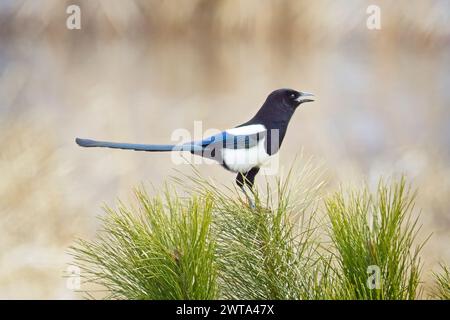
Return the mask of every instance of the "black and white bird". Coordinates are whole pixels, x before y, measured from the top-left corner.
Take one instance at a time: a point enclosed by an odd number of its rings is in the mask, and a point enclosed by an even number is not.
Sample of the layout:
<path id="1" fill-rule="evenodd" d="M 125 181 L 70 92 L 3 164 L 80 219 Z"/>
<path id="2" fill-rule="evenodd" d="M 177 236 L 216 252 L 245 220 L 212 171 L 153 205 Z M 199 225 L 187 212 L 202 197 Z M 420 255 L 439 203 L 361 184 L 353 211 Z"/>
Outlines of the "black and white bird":
<path id="1" fill-rule="evenodd" d="M 245 185 L 252 190 L 255 178 L 261 167 L 268 161 L 270 157 L 277 153 L 284 139 L 290 120 L 298 106 L 303 103 L 314 101 L 314 94 L 288 89 L 279 89 L 270 93 L 263 105 L 253 118 L 246 123 L 199 141 L 193 141 L 181 144 L 138 144 L 110 142 L 76 138 L 76 143 L 83 147 L 102 147 L 152 152 L 187 151 L 206 158 L 215 160 L 227 170 L 237 173 L 236 182 L 246 195 L 251 205 L 254 205 L 245 190 Z"/>

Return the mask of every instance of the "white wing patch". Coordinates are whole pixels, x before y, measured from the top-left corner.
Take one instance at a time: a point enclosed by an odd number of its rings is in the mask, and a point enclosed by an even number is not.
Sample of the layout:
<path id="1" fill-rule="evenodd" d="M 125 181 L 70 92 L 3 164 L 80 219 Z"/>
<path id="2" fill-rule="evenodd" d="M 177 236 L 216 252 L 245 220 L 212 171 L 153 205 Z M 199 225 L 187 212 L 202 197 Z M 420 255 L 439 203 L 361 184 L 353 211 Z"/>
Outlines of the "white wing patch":
<path id="1" fill-rule="evenodd" d="M 234 135 L 249 135 L 254 134 L 265 131 L 266 129 L 264 125 L 260 124 L 255 124 L 257 125 L 251 125 L 240 127 L 238 127 L 226 130 L 227 133 Z"/>

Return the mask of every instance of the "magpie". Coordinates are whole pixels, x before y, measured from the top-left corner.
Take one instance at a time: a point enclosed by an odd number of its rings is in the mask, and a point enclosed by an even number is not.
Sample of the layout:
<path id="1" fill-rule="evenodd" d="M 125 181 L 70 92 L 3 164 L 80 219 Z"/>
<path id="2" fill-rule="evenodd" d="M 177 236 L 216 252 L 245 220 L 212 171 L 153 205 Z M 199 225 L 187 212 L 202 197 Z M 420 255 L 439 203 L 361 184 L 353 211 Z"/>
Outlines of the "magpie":
<path id="1" fill-rule="evenodd" d="M 272 156 L 278 152 L 286 134 L 289 122 L 295 111 L 302 103 L 314 101 L 314 95 L 306 92 L 301 92 L 291 89 L 278 89 L 269 94 L 259 111 L 248 121 L 234 128 L 226 130 L 220 133 L 199 141 L 193 141 L 176 145 L 172 144 L 139 144 L 110 142 L 76 138 L 76 143 L 83 147 L 101 147 L 152 152 L 187 151 L 206 158 L 215 160 L 226 169 L 237 174 L 236 182 L 248 199 L 252 207 L 255 207 L 245 190 L 246 186 L 253 191 L 254 180 L 260 169 L 268 160 Z"/>

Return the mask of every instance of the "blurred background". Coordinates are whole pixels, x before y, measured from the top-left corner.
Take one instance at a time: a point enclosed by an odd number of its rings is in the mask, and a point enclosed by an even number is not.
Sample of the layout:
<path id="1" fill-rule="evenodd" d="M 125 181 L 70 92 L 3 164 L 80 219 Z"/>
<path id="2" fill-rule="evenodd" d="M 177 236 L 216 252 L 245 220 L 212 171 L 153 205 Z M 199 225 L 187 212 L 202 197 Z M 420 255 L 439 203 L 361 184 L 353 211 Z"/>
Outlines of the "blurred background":
<path id="1" fill-rule="evenodd" d="M 173 130 L 183 128 L 193 132 L 194 120 L 203 121 L 203 130 L 228 128 L 248 120 L 262 104 L 268 93 L 277 88 L 288 87 L 315 93 L 318 100 L 299 109 L 293 119 L 280 155 L 281 166 L 289 166 L 294 155 L 302 152 L 325 165 L 331 191 L 341 184 L 376 183 L 379 177 L 406 174 L 413 187 L 418 189 L 417 207 L 422 210 L 422 237 L 434 233 L 423 252 L 425 287 L 429 285 L 430 274 L 440 261 L 450 263 L 450 4 L 447 0 L 386 1 L 337 0 L 188 0 L 157 1 L 85 0 L 0 0 L 0 298 L 81 298 L 68 288 L 64 276 L 69 259 L 67 249 L 77 237 L 92 238 L 99 226 L 97 218 L 104 203 L 113 205 L 117 198 L 132 200 L 132 188 L 143 182 L 159 187 L 175 171 L 169 155 L 140 153 L 103 149 L 81 149 L 74 144 L 75 136 L 109 140 L 149 143 L 168 143 Z M 66 9 L 71 3 L 81 7 L 81 30 L 68 30 Z M 366 8 L 373 3 L 381 8 L 381 30 L 368 30 Z M 198 168 L 206 175 L 234 183 L 234 175 L 217 166 L 203 165 Z M 175 168 L 190 171 L 187 164 Z"/>

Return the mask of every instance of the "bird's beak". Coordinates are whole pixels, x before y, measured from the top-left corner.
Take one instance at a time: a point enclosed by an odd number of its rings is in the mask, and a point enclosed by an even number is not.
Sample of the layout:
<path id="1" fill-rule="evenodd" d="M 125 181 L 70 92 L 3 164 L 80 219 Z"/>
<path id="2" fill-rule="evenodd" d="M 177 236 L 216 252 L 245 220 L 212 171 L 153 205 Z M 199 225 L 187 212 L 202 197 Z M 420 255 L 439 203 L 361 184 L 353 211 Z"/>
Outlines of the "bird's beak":
<path id="1" fill-rule="evenodd" d="M 315 101 L 315 96 L 313 94 L 306 92 L 300 92 L 300 95 L 296 100 L 301 103 L 306 102 L 310 102 Z"/>

